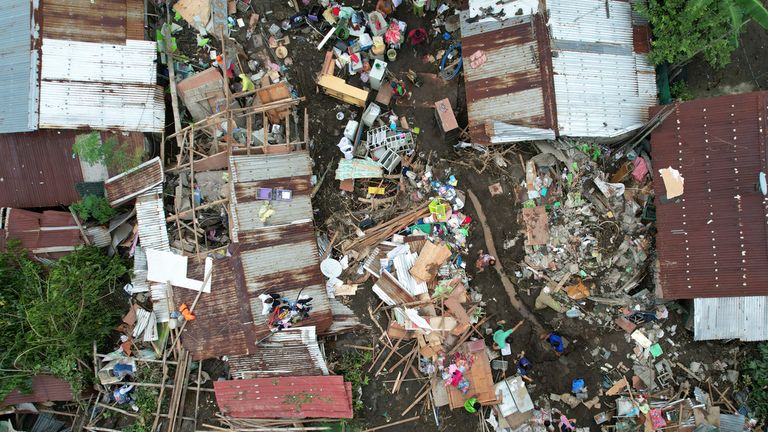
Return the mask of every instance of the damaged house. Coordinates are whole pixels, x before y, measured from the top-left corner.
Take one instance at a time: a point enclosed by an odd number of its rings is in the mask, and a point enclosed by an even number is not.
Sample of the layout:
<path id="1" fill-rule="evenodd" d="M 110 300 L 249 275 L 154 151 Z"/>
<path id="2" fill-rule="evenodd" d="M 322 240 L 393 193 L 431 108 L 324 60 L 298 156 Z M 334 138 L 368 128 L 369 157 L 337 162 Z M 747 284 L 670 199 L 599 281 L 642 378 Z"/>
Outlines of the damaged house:
<path id="1" fill-rule="evenodd" d="M 136 0 L 112 0 L 96 3 L 47 0 L 42 2 L 0 1 L 0 26 L 4 31 L 3 48 L 0 52 L 4 96 L 0 102 L 0 149 L 5 156 L 0 164 L 0 179 L 4 186 L 0 192 L 0 206 L 17 207 L 47 207 L 72 204 L 87 190 L 93 193 L 100 187 L 92 188 L 118 172 L 111 172 L 104 166 L 87 164 L 74 155 L 72 147 L 77 135 L 89 130 L 99 130 L 102 142 L 114 135 L 126 151 L 144 152 L 144 132 L 161 132 L 164 127 L 164 100 L 162 87 L 157 85 L 156 42 L 144 40 L 144 3 Z"/>
<path id="2" fill-rule="evenodd" d="M 462 46 L 470 136 L 473 143 L 492 144 L 569 137 L 614 138 L 641 127 L 648 119 L 647 109 L 656 103 L 655 71 L 647 57 L 649 50 L 648 25 L 632 9 L 632 2 L 610 0 L 598 5 L 591 1 L 548 0 L 544 6 L 533 0 L 501 4 L 491 0 L 474 0 L 469 2 L 469 10 L 461 13 Z"/>
<path id="3" fill-rule="evenodd" d="M 765 240 L 768 235 L 768 188 L 766 184 L 766 122 L 768 118 L 768 92 L 750 93 L 690 101 L 679 104 L 671 115 L 652 135 L 653 178 L 658 230 L 656 245 L 658 258 L 657 296 L 666 299 L 693 299 L 695 340 L 731 339 L 736 338 L 746 341 L 768 340 L 768 247 Z"/>

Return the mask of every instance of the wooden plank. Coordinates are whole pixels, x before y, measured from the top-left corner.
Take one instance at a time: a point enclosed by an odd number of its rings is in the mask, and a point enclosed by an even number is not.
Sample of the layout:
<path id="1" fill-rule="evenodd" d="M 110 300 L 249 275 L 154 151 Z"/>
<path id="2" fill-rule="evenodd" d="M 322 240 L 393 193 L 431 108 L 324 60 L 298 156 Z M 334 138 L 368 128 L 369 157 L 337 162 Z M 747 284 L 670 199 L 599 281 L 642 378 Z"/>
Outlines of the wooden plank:
<path id="1" fill-rule="evenodd" d="M 527 245 L 543 245 L 547 243 L 550 237 L 548 221 L 548 217 L 544 205 L 531 208 L 522 208 L 523 220 L 526 226 Z"/>
<path id="2" fill-rule="evenodd" d="M 439 269 L 451 255 L 450 249 L 444 245 L 437 245 L 431 242 L 427 242 L 422 249 L 414 265 L 410 270 L 410 274 L 414 277 L 422 281 L 431 281 L 436 275 Z"/>

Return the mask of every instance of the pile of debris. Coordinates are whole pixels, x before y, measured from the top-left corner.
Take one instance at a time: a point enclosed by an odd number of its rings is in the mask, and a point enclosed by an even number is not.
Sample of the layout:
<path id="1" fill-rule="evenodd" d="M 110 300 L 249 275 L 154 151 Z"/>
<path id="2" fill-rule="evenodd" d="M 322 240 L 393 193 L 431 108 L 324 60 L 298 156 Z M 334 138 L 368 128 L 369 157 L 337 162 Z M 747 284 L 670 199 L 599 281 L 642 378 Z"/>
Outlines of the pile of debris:
<path id="1" fill-rule="evenodd" d="M 631 293 L 646 274 L 651 251 L 650 220 L 648 204 L 651 200 L 652 189 L 647 177 L 647 168 L 640 170 L 623 167 L 610 177 L 598 164 L 600 147 L 592 145 L 560 145 L 540 144 L 541 153 L 525 163 L 524 201 L 521 217 L 525 230 L 525 257 L 517 274 L 522 279 L 544 280 L 550 285 L 548 295 L 565 286 L 568 296 L 575 300 L 591 297 L 622 298 Z M 561 310 L 555 302 L 543 297 L 539 303 Z M 630 184 L 622 183 L 631 171 L 634 179 Z M 634 160 L 645 161 L 639 157 Z"/>

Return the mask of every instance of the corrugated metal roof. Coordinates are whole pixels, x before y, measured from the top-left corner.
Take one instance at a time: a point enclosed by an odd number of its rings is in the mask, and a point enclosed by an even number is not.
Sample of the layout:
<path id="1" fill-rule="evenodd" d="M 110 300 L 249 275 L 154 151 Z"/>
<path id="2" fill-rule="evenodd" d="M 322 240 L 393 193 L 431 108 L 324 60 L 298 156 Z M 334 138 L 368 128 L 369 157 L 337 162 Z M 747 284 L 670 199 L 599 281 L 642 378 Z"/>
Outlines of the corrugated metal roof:
<path id="1" fill-rule="evenodd" d="M 342 376 L 320 376 L 316 377 L 296 377 L 264 378 L 228 381 L 214 381 L 214 389 L 218 405 L 224 415 L 242 418 L 353 418 L 352 406 L 351 383 L 345 383 Z"/>
<path id="2" fill-rule="evenodd" d="M 461 12 L 462 46 L 469 127 L 473 142 L 483 143 L 520 141 L 540 138 L 543 129 L 546 133 L 544 137 L 554 138 L 555 119 L 551 75 L 551 63 L 549 54 L 549 41 L 543 19 L 540 15 L 513 18 L 503 21 L 468 23 L 469 13 Z M 482 50 L 487 58 L 485 63 L 474 69 L 470 65 L 470 56 Z M 522 128 L 502 130 L 505 124 L 532 129 L 528 130 Z"/>
<path id="3" fill-rule="evenodd" d="M 112 207 L 123 203 L 156 186 L 160 185 L 164 179 L 163 168 L 159 157 L 156 157 L 110 179 L 105 182 L 105 191 L 107 199 Z"/>
<path id="4" fill-rule="evenodd" d="M 673 113 L 652 134 L 653 179 L 658 231 L 656 245 L 659 264 L 658 285 L 667 299 L 752 296 L 768 295 L 768 247 L 765 242 L 768 237 L 768 199 L 756 190 L 759 173 L 766 171 L 766 135 L 768 108 L 768 92 L 751 93 L 696 100 L 677 105 Z M 685 180 L 683 196 L 668 202 L 664 199 L 666 191 L 658 169 L 667 167 L 677 169 Z"/>
<path id="5" fill-rule="evenodd" d="M 40 101 L 40 128 L 74 128 L 113 129 L 129 131 L 160 132 L 164 126 L 164 102 L 162 88 L 156 85 L 156 42 L 128 40 L 125 45 L 118 45 L 60 40 L 45 38 L 42 45 L 43 64 L 41 74 Z"/>
<path id="6" fill-rule="evenodd" d="M 0 0 L 0 40 L 2 44 L 0 51 L 0 87 L 3 91 L 3 96 L 0 102 L 0 133 L 24 132 L 36 130 L 38 121 L 38 52 L 32 49 L 32 34 L 29 26 L 34 23 L 32 13 L 32 3 L 18 0 Z"/>
<path id="7" fill-rule="evenodd" d="M 229 356 L 230 373 L 233 378 L 238 379 L 260 378 L 278 376 L 309 376 L 328 375 L 328 370 L 325 359 L 318 344 L 315 327 L 300 327 L 296 328 L 289 328 L 276 333 L 262 343 L 254 354 L 246 356 Z"/>
<path id="8" fill-rule="evenodd" d="M 762 296 L 755 296 L 751 297 L 699 298 L 694 300 L 694 340 L 738 339 L 745 341 L 759 341 L 768 340 L 768 297 Z"/>
<path id="9" fill-rule="evenodd" d="M 656 103 L 655 71 L 645 55 L 634 53 L 634 39 L 631 4 L 625 1 L 611 0 L 600 3 L 590 0 L 548 0 L 547 4 L 552 42 L 552 65 L 557 111 L 557 122 L 560 135 L 582 137 L 614 137 L 640 127 L 648 118 L 647 110 Z"/>
<path id="10" fill-rule="evenodd" d="M 49 207 L 72 204 L 80 198 L 74 185 L 84 180 L 79 159 L 72 154 L 72 147 L 77 133 L 73 131 L 54 131 L 50 130 L 25 133 L 0 134 L 0 197 L 0 207 Z"/>
<path id="11" fill-rule="evenodd" d="M 166 227 L 165 214 L 160 190 L 153 190 L 145 193 L 137 198 L 135 204 L 140 244 L 146 249 L 153 249 L 163 251 L 170 251 L 168 235 Z"/>
<path id="12" fill-rule="evenodd" d="M 75 247 L 84 244 L 81 235 L 71 212 L 47 211 L 39 213 L 21 209 L 6 208 L 2 210 L 3 216 L 1 228 L 5 230 L 7 239 L 19 240 L 24 248 L 35 254 L 52 258 L 61 256 L 72 251 Z"/>
<path id="13" fill-rule="evenodd" d="M 123 45 L 128 39 L 144 40 L 143 18 L 144 6 L 141 1 L 131 0 L 102 0 L 95 2 L 64 0 L 43 0 L 41 9 L 43 18 L 41 31 L 43 37 L 47 38 L 76 41 Z"/>
<path id="14" fill-rule="evenodd" d="M 195 360 L 226 355 L 249 355 L 258 352 L 257 344 L 270 334 L 265 317 L 261 315 L 261 303 L 257 296 L 265 292 L 277 293 L 287 298 L 296 299 L 300 294 L 312 297 L 312 309 L 308 318 L 300 322 L 304 326 L 315 326 L 318 333 L 326 333 L 333 321 L 332 309 L 324 286 L 324 279 L 319 270 L 319 261 L 312 220 L 312 210 L 308 197 L 310 190 L 311 161 L 306 151 L 289 154 L 236 156 L 230 158 L 230 211 L 233 221 L 230 226 L 233 241 L 229 249 L 231 257 L 214 261 L 211 294 L 202 294 L 198 307 L 197 319 L 186 326 L 182 341 Z M 252 224 L 250 219 L 258 219 L 258 209 L 263 202 L 255 202 L 256 187 L 282 187 L 292 189 L 294 210 L 289 211 L 273 202 L 276 213 L 266 224 Z M 192 301 L 196 293 L 182 289 L 174 289 L 175 301 Z M 281 211 L 290 217 L 279 217 Z M 276 220 L 283 221 L 277 225 L 271 225 Z"/>
<path id="15" fill-rule="evenodd" d="M 4 400 L 0 401 L 0 406 L 8 406 L 23 403 L 31 403 L 51 401 L 70 401 L 74 399 L 70 384 L 66 381 L 50 375 L 40 375 L 32 378 L 32 394 L 23 394 L 17 390 L 13 391 L 6 396 Z"/>
<path id="16" fill-rule="evenodd" d="M 719 418 L 720 422 L 719 428 L 719 432 L 742 432 L 748 430 L 745 426 L 745 418 L 742 414 L 734 415 L 721 413 Z"/>

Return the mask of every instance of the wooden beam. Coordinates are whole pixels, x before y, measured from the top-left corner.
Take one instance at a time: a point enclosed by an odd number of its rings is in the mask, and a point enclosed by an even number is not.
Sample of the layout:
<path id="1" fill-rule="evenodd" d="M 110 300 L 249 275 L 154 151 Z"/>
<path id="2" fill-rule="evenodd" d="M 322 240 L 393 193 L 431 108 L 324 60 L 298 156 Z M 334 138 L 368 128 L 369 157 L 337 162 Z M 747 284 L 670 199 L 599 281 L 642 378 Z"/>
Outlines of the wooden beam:
<path id="1" fill-rule="evenodd" d="M 227 198 L 223 199 L 217 200 L 207 204 L 197 207 L 196 206 L 196 210 L 203 210 L 217 205 L 221 205 L 226 203 L 230 200 Z M 180 212 L 174 215 L 169 216 L 166 218 L 166 222 L 172 222 L 193 212 L 189 209 Z"/>
<path id="2" fill-rule="evenodd" d="M 180 148 L 183 147 L 183 142 L 182 137 L 177 134 L 183 129 L 182 128 L 180 115 L 177 98 L 177 89 L 175 79 L 175 68 L 173 58 L 168 48 L 172 40 L 172 37 L 170 29 L 171 18 L 170 13 L 170 8 L 166 8 L 166 21 L 163 27 L 164 39 L 164 45 L 169 74 L 170 88 L 174 121 L 174 126 L 177 144 Z M 165 146 L 165 142 L 161 142 L 161 146 Z"/>

